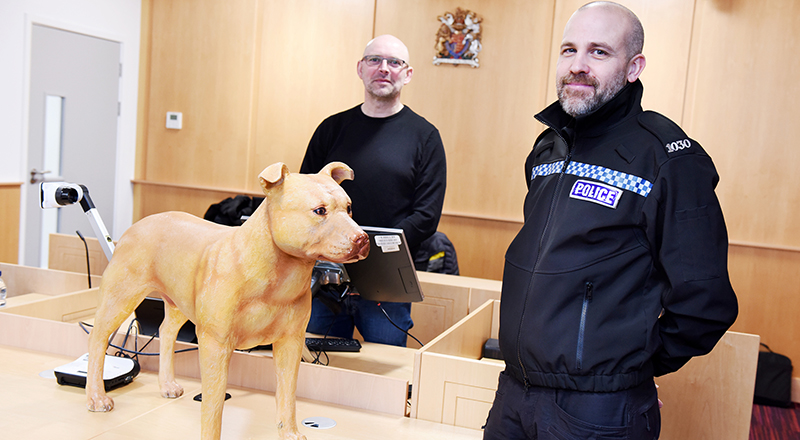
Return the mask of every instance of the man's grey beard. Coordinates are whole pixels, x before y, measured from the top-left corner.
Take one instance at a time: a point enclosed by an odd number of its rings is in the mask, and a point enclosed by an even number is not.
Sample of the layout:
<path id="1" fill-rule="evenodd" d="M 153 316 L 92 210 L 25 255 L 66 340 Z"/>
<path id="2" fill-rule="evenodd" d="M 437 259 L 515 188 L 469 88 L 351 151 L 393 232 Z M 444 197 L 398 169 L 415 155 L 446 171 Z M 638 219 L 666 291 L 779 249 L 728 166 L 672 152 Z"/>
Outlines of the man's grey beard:
<path id="1" fill-rule="evenodd" d="M 389 102 L 395 100 L 400 94 L 400 90 L 394 90 L 388 93 L 377 93 L 372 89 L 367 89 L 367 92 L 377 101 L 384 101 Z"/>
<path id="2" fill-rule="evenodd" d="M 393 87 L 390 89 L 388 91 L 379 87 L 375 87 L 371 84 L 366 87 L 366 92 L 378 101 L 392 101 L 397 98 L 400 94 L 401 90 L 398 90 Z"/>
<path id="3" fill-rule="evenodd" d="M 625 72 L 623 70 L 606 88 L 598 88 L 599 85 L 596 79 L 592 78 L 585 74 L 574 75 L 570 74 L 563 77 L 557 82 L 557 93 L 558 99 L 563 110 L 568 114 L 573 117 L 585 116 L 595 111 L 614 97 L 627 83 Z M 594 87 L 594 94 L 586 97 L 576 96 L 568 96 L 564 86 L 570 82 L 575 82 L 590 85 Z"/>

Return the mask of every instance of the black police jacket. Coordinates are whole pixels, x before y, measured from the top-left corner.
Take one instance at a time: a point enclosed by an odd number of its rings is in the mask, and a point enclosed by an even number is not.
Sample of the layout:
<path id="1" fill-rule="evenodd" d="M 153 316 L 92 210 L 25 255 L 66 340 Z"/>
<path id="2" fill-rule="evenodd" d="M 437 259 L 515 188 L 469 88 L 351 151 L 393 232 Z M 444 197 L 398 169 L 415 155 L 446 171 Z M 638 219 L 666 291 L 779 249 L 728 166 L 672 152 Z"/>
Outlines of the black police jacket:
<path id="1" fill-rule="evenodd" d="M 524 225 L 507 250 L 503 277 L 499 339 L 508 374 L 527 385 L 596 392 L 616 391 L 635 387 L 647 379 L 677 370 L 692 357 L 709 352 L 737 317 L 738 306 L 727 272 L 727 232 L 715 190 L 719 178 L 709 155 L 674 123 L 656 112 L 643 112 L 640 104 L 643 88 L 640 81 L 626 85 L 618 95 L 592 114 L 575 119 L 564 113 L 557 101 L 536 116 L 549 127 L 538 138 L 524 168 L 529 188 L 524 205 Z"/>

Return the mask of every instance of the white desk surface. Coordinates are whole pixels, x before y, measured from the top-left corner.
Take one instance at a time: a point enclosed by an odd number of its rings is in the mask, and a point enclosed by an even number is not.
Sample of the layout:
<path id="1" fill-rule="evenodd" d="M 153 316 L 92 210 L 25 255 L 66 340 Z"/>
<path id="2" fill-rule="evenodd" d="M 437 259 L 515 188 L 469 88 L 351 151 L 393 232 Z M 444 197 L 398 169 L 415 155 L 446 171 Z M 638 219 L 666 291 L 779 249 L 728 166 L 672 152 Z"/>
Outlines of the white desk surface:
<path id="1" fill-rule="evenodd" d="M 108 393 L 115 399 L 115 409 L 109 413 L 93 413 L 86 410 L 84 389 L 57 385 L 51 369 L 75 360 L 63 356 L 0 346 L 0 430 L 3 438 L 36 440 L 41 439 L 79 440 L 88 439 L 110 440 L 125 439 L 200 439 L 200 404 L 191 399 L 200 391 L 200 382 L 194 379 L 178 378 L 185 390 L 185 395 L 177 399 L 166 399 L 159 396 L 156 373 L 143 372 L 130 384 Z M 364 411 L 306 400 L 297 400 L 297 423 L 308 417 L 326 417 L 336 421 L 338 425 L 329 429 L 314 429 L 300 425 L 300 431 L 310 439 L 372 440 L 415 439 L 446 440 L 478 439 L 482 437 L 481 431 L 440 424 L 411 418 Z M 228 387 L 232 398 L 226 402 L 223 417 L 223 439 L 276 439 L 274 394 L 240 388 Z"/>

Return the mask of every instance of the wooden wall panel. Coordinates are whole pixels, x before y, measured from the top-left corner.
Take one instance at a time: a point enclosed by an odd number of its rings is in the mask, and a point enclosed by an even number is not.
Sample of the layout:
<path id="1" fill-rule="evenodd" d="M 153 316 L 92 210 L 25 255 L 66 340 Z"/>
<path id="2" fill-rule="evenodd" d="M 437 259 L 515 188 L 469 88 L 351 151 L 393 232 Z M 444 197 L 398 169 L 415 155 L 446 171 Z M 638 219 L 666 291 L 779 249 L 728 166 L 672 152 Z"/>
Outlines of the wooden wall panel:
<path id="1" fill-rule="evenodd" d="M 150 69 L 150 89 L 142 92 L 148 95 L 148 120 L 140 122 L 148 124 L 146 154 L 142 177 L 151 181 L 186 184 L 244 188 L 248 177 L 246 173 L 249 129 L 254 99 L 252 89 L 256 42 L 257 1 L 176 0 L 152 2 Z M 183 126 L 182 130 L 166 129 L 165 124 L 167 111 L 183 112 Z"/>
<path id="2" fill-rule="evenodd" d="M 800 87 L 795 82 L 781 80 L 782 72 L 792 72 L 800 69 L 800 59 L 787 55 L 800 50 L 800 3 L 790 0 L 781 0 L 764 4 L 739 0 L 697 0 L 690 63 L 688 67 L 684 127 L 713 157 L 720 176 L 717 192 L 724 210 L 730 238 L 733 243 L 758 243 L 755 247 L 744 245 L 731 245 L 729 269 L 740 303 L 740 315 L 733 329 L 760 334 L 763 343 L 795 360 L 800 359 L 800 326 L 792 312 L 800 309 L 797 292 L 800 270 L 800 233 L 795 226 L 800 215 L 800 195 L 795 189 L 800 183 L 800 176 L 796 171 L 800 158 L 796 142 L 800 134 L 795 103 L 800 99 Z M 778 62 L 779 69 L 769 69 Z M 793 376 L 800 376 L 796 368 Z"/>
<path id="3" fill-rule="evenodd" d="M 408 46 L 414 73 L 411 83 L 403 89 L 403 101 L 435 125 L 442 135 L 448 161 L 448 184 L 444 211 L 461 215 L 521 220 L 522 204 L 526 189 L 523 164 L 541 127 L 532 117 L 546 104 L 547 77 L 552 26 L 553 1 L 479 1 L 377 0 L 375 35 L 387 33 L 397 36 Z M 458 6 L 482 15 L 482 50 L 478 56 L 480 67 L 444 65 L 433 66 L 435 37 L 440 25 L 437 17 L 455 11 Z"/>
<path id="4" fill-rule="evenodd" d="M 505 251 L 522 226 L 522 222 L 504 221 L 456 216 L 445 214 L 442 218 L 438 229 L 446 234 L 455 247 L 461 275 L 496 280 L 501 280 L 503 271 Z"/>
<path id="5" fill-rule="evenodd" d="M 356 65 L 372 35 L 374 0 L 317 0 L 297 2 L 264 2 L 264 10 L 261 14 L 261 31 L 259 57 L 260 69 L 252 129 L 255 135 L 248 174 L 256 176 L 267 166 L 278 161 L 286 163 L 293 172 L 298 172 L 307 145 L 318 124 L 326 117 L 357 105 L 363 102 L 363 85 L 356 73 Z M 249 189 L 261 192 L 257 180 L 249 179 L 247 183 Z"/>
<path id="6" fill-rule="evenodd" d="M 3 262 L 16 264 L 18 262 L 19 246 L 21 183 L 2 183 L 0 186 L 0 262 Z"/>
<path id="7" fill-rule="evenodd" d="M 134 216 L 137 220 L 152 214 L 169 211 L 181 211 L 190 213 L 197 216 L 202 217 L 210 206 L 227 198 L 240 194 L 246 194 L 243 192 L 219 190 L 181 186 L 158 184 L 136 181 L 134 185 L 134 195 L 135 199 Z M 259 194 L 251 193 L 245 193 L 252 196 Z"/>
<path id="8" fill-rule="evenodd" d="M 692 62 L 688 73 L 689 89 L 685 103 L 686 119 L 685 127 L 713 157 L 721 177 L 718 190 L 732 240 L 780 246 L 800 247 L 800 230 L 796 226 L 800 211 L 800 175 L 797 171 L 800 155 L 797 140 L 800 136 L 800 126 L 797 122 L 797 103 L 800 99 L 800 86 L 795 80 L 784 81 L 784 73 L 800 71 L 800 58 L 790 55 L 800 51 L 800 2 L 789 0 L 774 1 L 768 4 L 739 0 L 698 0 L 694 31 Z"/>
<path id="9" fill-rule="evenodd" d="M 139 51 L 139 77 L 137 111 L 136 144 L 135 166 L 134 179 L 141 179 L 145 177 L 147 165 L 147 154 L 149 142 L 148 121 L 150 120 L 151 74 L 151 54 L 153 35 L 152 19 L 153 15 L 153 0 L 142 0 L 140 31 L 141 37 Z M 134 198 L 134 204 L 139 202 Z M 133 220 L 138 219 L 134 216 Z"/>

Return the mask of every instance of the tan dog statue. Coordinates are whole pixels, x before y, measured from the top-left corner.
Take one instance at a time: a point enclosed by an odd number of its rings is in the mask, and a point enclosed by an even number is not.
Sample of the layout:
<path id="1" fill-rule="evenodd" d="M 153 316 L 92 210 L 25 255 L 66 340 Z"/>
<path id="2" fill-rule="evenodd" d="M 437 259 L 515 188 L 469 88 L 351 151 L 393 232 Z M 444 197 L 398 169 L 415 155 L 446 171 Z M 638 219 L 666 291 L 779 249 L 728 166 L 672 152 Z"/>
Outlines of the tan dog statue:
<path id="1" fill-rule="evenodd" d="M 332 162 L 317 174 L 290 174 L 286 165 L 276 162 L 259 175 L 266 199 L 240 228 L 218 225 L 185 213 L 171 212 L 152 215 L 136 223 L 123 234 L 103 275 L 100 289 L 102 298 L 89 339 L 89 354 L 86 390 L 88 410 L 109 412 L 115 404 L 105 391 L 102 376 L 108 339 L 146 296 L 154 292 L 160 293 L 165 302 L 165 318 L 160 327 L 159 384 L 162 396 L 172 398 L 182 396 L 183 388 L 174 380 L 173 346 L 180 328 L 189 318 L 196 326 L 202 387 L 201 436 L 203 440 L 219 439 L 229 364 L 234 349 L 272 343 L 277 377 L 276 399 L 278 431 L 281 439 L 305 439 L 297 430 L 295 404 L 297 378 L 311 307 L 311 276 L 316 259 L 348 263 L 365 258 L 369 250 L 369 238 L 351 218 L 350 199 L 338 184 L 353 177 L 353 171 L 344 163 Z"/>

